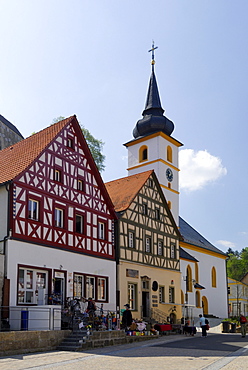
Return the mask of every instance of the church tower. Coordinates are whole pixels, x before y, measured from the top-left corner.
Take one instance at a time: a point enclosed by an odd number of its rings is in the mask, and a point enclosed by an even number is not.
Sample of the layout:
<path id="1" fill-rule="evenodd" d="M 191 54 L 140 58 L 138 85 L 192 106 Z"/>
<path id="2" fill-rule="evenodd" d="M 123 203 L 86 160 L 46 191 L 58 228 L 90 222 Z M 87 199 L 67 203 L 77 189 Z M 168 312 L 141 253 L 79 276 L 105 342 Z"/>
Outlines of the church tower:
<path id="1" fill-rule="evenodd" d="M 151 60 L 152 70 L 148 90 L 145 108 L 142 114 L 144 116 L 137 122 L 133 132 L 134 139 L 124 144 L 128 150 L 128 176 L 153 169 L 157 176 L 167 201 L 177 225 L 179 224 L 179 179 L 178 156 L 178 150 L 183 144 L 178 141 L 171 136 L 174 129 L 174 123 L 164 116 L 164 110 L 161 105 L 157 83 L 154 68 L 155 63 L 154 56 L 154 51 L 156 48 L 153 43 L 151 51 L 152 53 L 152 62 Z"/>

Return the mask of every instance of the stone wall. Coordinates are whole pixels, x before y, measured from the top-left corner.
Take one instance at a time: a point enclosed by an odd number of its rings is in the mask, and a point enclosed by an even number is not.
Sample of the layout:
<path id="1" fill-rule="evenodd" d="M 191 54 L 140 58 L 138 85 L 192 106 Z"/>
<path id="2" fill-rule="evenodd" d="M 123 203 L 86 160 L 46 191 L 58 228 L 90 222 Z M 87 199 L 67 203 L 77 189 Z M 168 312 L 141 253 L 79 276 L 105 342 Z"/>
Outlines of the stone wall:
<path id="1" fill-rule="evenodd" d="M 4 332 L 0 332 L 0 356 L 19 354 L 24 354 L 24 353 L 44 351 L 50 350 L 54 350 L 60 343 L 66 337 L 70 334 L 71 330 L 64 330 L 62 331 L 18 331 Z"/>

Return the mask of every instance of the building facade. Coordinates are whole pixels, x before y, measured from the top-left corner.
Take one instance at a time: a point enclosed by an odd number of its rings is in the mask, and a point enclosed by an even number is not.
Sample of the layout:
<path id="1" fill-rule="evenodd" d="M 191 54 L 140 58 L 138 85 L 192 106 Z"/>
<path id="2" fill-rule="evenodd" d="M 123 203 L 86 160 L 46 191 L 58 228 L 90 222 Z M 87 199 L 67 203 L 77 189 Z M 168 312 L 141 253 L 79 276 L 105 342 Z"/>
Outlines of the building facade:
<path id="1" fill-rule="evenodd" d="M 122 310 L 127 302 L 130 306 L 134 317 L 143 319 L 160 317 L 160 322 L 169 320 L 174 323 L 181 318 L 181 292 L 179 254 L 179 242 L 180 234 L 168 206 L 154 171 L 147 171 L 142 173 L 115 180 L 105 184 L 114 205 L 118 218 L 116 226 L 117 264 L 117 304 Z"/>
<path id="2" fill-rule="evenodd" d="M 58 304 L 63 305 L 67 297 L 87 298 L 92 297 L 99 306 L 102 302 L 106 309 L 115 310 L 116 304 L 116 268 L 113 229 L 115 214 L 113 206 L 82 133 L 76 117 L 72 116 L 51 126 L 44 130 L 0 152 L 0 195 L 1 209 L 0 244 L 2 257 L 5 261 L 3 306 L 20 306 Z"/>

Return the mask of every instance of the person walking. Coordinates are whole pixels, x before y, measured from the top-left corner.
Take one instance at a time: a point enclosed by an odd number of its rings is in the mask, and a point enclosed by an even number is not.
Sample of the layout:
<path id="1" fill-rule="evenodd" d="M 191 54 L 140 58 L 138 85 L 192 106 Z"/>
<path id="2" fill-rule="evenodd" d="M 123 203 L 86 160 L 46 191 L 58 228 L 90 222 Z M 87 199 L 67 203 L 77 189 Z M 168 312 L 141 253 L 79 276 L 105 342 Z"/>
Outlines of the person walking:
<path id="1" fill-rule="evenodd" d="M 245 316 L 241 314 L 240 317 L 239 322 L 240 320 L 241 330 L 241 336 L 244 338 L 246 335 L 246 326 L 247 320 Z"/>
<path id="2" fill-rule="evenodd" d="M 205 320 L 206 320 L 204 316 L 200 314 L 199 316 L 200 318 L 200 324 L 202 331 L 202 337 L 207 337 L 207 325 Z"/>

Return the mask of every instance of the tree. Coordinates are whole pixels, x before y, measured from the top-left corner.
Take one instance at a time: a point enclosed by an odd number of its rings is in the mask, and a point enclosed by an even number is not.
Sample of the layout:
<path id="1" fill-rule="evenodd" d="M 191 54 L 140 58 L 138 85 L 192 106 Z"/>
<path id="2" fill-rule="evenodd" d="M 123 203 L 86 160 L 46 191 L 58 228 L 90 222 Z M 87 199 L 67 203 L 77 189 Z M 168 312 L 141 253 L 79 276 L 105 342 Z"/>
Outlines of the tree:
<path id="1" fill-rule="evenodd" d="M 240 280 L 248 270 L 248 247 L 244 247 L 241 252 L 236 251 L 229 254 L 228 253 L 227 270 L 228 277 L 232 278 L 236 280 L 241 281 Z"/>
<path id="2" fill-rule="evenodd" d="M 102 154 L 103 147 L 104 143 L 103 141 L 95 138 L 90 132 L 90 131 L 80 124 L 84 137 L 87 143 L 95 162 L 98 169 L 101 173 L 105 168 L 104 162 L 105 160 L 105 155 Z M 58 117 L 53 119 L 53 120 L 52 124 L 56 123 L 66 118 L 62 116 Z"/>

